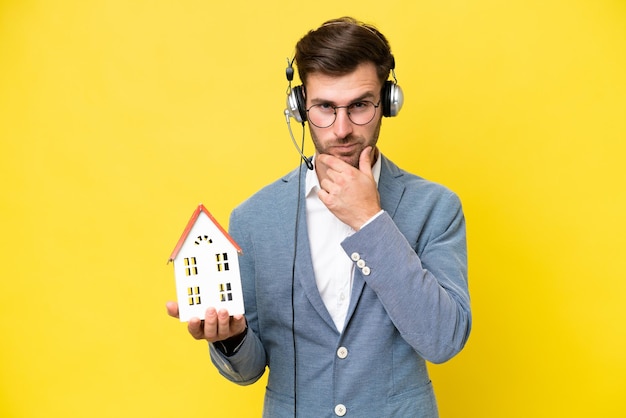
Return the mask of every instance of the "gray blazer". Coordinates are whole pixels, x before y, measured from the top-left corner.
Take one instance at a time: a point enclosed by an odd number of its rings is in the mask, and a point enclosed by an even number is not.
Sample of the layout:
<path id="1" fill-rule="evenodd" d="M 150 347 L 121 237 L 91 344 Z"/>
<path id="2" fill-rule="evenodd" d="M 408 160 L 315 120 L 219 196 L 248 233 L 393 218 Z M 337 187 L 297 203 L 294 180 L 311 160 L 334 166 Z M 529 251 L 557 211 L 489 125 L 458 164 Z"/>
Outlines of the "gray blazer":
<path id="1" fill-rule="evenodd" d="M 425 360 L 436 363 L 447 361 L 462 349 L 470 333 L 471 316 L 468 290 L 465 221 L 460 201 L 456 195 L 444 187 L 403 171 L 382 155 L 379 189 L 383 214 L 341 243 L 342 247 L 356 264 L 351 300 L 343 333 L 338 333 L 317 289 L 310 255 L 303 194 L 305 170 L 296 170 L 256 193 L 232 212 L 229 226 L 231 234 L 243 250 L 240 265 L 249 332 L 239 350 L 229 358 L 210 344 L 211 359 L 222 375 L 235 383 L 246 385 L 257 381 L 269 367 L 263 417 L 294 417 L 294 403 L 299 417 L 409 417 L 433 418 L 439 415 Z M 299 222 L 296 244 L 296 211 Z"/>

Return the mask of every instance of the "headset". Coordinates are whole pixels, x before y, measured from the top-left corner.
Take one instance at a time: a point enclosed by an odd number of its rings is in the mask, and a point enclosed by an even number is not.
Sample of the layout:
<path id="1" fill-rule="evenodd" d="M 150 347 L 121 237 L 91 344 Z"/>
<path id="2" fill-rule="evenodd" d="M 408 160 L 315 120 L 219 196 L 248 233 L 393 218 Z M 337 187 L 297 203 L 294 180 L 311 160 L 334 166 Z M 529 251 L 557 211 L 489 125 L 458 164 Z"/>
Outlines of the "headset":
<path id="1" fill-rule="evenodd" d="M 303 85 L 291 87 L 294 76 L 293 60 L 287 59 L 288 65 L 286 69 L 286 77 L 289 83 L 287 91 L 287 95 L 285 115 L 294 118 L 297 122 L 302 123 L 307 122 L 307 112 L 305 103 L 305 90 Z M 403 105 L 404 97 L 401 87 L 397 84 L 397 80 L 395 74 L 395 60 L 392 55 L 392 63 L 391 70 L 394 80 L 386 80 L 381 91 L 381 99 L 383 114 L 386 117 L 392 117 L 397 116 Z"/>

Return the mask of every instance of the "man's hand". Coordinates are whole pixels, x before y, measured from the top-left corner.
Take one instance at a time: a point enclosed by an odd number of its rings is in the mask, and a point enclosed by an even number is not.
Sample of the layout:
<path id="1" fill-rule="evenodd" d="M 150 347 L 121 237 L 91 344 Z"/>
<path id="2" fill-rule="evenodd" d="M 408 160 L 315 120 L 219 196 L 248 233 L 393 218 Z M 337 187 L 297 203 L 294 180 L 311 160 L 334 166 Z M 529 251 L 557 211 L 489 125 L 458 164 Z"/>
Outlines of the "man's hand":
<path id="1" fill-rule="evenodd" d="M 198 340 L 204 339 L 210 342 L 220 341 L 242 334 L 246 328 L 246 320 L 244 315 L 229 316 L 228 311 L 224 309 L 218 311 L 214 308 L 207 308 L 204 319 L 197 318 L 193 318 L 188 321 L 188 330 L 191 336 Z M 166 306 L 168 314 L 175 318 L 179 318 L 179 311 L 177 302 L 168 302 Z"/>
<path id="2" fill-rule="evenodd" d="M 361 152 L 358 169 L 331 155 L 321 154 L 316 157 L 316 170 L 319 177 L 321 189 L 318 195 L 320 199 L 337 218 L 355 230 L 359 230 L 362 225 L 381 210 L 379 196 L 376 183 L 372 173 L 372 147 L 367 147 Z"/>

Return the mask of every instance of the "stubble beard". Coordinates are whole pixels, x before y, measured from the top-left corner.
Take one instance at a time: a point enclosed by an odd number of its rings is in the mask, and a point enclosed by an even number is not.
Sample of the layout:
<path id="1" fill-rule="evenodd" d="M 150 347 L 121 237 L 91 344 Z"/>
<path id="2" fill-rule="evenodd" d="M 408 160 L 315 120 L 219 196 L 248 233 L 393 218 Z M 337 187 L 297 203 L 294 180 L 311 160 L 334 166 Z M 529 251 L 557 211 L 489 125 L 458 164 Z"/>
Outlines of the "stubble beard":
<path id="1" fill-rule="evenodd" d="M 376 146 L 378 139 L 382 122 L 382 118 L 380 118 L 370 138 L 363 140 L 363 138 L 356 137 L 352 135 L 339 140 L 335 140 L 332 145 L 336 145 L 358 143 L 360 146 L 355 151 L 348 154 L 336 154 L 331 151 L 332 146 L 330 147 L 321 147 L 320 142 L 314 130 L 309 127 L 309 131 L 317 154 L 327 154 L 332 155 L 340 159 L 358 169 L 361 152 L 367 147 L 372 146 L 373 150 Z M 375 159 L 372 159 L 372 163 L 374 163 Z M 378 155 L 375 153 L 374 157 Z"/>

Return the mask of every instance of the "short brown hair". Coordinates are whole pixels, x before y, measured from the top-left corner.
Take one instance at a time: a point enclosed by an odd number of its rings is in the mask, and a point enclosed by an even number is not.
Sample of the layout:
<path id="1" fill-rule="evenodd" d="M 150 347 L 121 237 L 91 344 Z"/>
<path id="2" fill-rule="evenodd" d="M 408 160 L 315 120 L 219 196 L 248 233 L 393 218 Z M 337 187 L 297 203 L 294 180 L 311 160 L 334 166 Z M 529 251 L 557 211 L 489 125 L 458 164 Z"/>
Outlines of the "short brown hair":
<path id="1" fill-rule="evenodd" d="M 343 17 L 337 19 L 329 20 L 317 29 L 309 31 L 296 45 L 295 59 L 301 81 L 306 84 L 307 75 L 313 73 L 320 73 L 333 76 L 342 76 L 355 70 L 362 63 L 371 62 L 375 65 L 381 84 L 385 82 L 394 66 L 394 61 L 388 41 L 374 26 L 361 22 L 351 17 Z"/>

